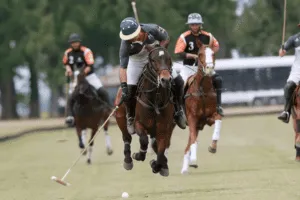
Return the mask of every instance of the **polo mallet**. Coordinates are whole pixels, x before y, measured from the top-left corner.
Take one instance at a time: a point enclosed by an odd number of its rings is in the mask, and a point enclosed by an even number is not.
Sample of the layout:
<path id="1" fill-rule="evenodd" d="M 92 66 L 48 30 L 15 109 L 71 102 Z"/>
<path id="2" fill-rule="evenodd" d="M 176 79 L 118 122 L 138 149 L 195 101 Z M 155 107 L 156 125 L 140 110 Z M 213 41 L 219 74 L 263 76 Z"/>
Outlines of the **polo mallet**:
<path id="1" fill-rule="evenodd" d="M 65 94 L 65 99 L 66 101 L 65 110 L 64 116 L 66 119 L 67 115 L 67 109 L 69 96 L 69 92 L 71 79 L 69 76 L 67 76 L 65 88 L 66 89 Z M 57 140 L 57 142 L 64 142 L 68 140 L 66 139 L 61 139 Z M 65 136 L 65 132 L 63 130 L 63 138 L 67 138 Z"/>
<path id="2" fill-rule="evenodd" d="M 135 17 L 135 18 L 137 22 L 138 24 L 139 22 L 139 20 L 136 6 L 136 1 L 135 0 L 131 0 L 131 3 L 132 7 Z"/>
<path id="3" fill-rule="evenodd" d="M 283 24 L 283 28 L 282 33 L 283 31 L 282 36 L 282 47 L 281 47 L 283 50 L 284 46 L 285 35 L 286 29 L 286 10 L 287 0 L 284 0 L 284 15 Z"/>
<path id="4" fill-rule="evenodd" d="M 71 166 L 66 172 L 61 179 L 58 178 L 54 176 L 51 177 L 52 180 L 62 185 L 66 186 L 70 186 L 71 184 L 65 181 L 65 180 L 67 176 L 71 171 L 71 170 L 78 162 L 84 153 L 85 152 L 86 152 L 91 143 L 92 143 L 100 131 L 105 125 L 108 121 L 113 115 L 119 107 L 123 102 L 122 98 L 120 102 L 111 113 L 106 120 L 98 130 L 94 136 L 90 141 L 83 151 L 81 153 L 79 156 Z"/>

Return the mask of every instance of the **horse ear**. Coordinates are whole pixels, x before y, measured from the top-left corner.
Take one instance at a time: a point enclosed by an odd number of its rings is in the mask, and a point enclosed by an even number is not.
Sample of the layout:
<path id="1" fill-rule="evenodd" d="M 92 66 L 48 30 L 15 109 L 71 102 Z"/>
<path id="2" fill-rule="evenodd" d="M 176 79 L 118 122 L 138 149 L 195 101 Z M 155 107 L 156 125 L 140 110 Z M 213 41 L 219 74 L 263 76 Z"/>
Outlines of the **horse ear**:
<path id="1" fill-rule="evenodd" d="M 151 51 L 155 48 L 149 45 L 145 45 L 145 49 L 150 52 Z"/>

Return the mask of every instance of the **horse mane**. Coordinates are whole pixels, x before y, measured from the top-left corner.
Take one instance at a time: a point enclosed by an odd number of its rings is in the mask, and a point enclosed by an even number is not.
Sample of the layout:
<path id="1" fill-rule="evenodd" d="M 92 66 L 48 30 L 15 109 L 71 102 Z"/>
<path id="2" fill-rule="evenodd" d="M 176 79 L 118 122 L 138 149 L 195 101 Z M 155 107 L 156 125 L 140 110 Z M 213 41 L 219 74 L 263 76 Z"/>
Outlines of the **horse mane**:
<path id="1" fill-rule="evenodd" d="M 196 44 L 199 49 L 198 54 L 198 67 L 205 67 L 207 65 L 206 62 L 205 47 L 203 43 L 197 38 L 196 40 Z"/>

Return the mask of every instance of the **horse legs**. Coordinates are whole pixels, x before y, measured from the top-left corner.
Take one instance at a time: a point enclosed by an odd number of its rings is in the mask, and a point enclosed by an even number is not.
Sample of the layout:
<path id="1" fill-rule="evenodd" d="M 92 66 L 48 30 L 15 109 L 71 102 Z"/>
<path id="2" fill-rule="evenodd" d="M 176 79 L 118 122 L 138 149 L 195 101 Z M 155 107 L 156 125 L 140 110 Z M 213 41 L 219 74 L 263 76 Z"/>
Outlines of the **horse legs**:
<path id="1" fill-rule="evenodd" d="M 92 143 L 91 141 L 94 137 L 97 131 L 97 130 L 96 128 L 92 129 L 91 136 L 91 137 L 89 141 L 90 142 L 91 142 L 89 147 L 88 150 L 88 158 L 87 163 L 90 164 L 91 164 L 91 158 L 93 149 L 94 141 Z"/>
<path id="2" fill-rule="evenodd" d="M 122 131 L 123 136 L 124 148 L 124 157 L 125 155 L 123 166 L 126 170 L 131 170 L 133 167 L 133 161 L 131 157 L 131 148 L 132 136 L 128 133 L 127 128 L 126 126 L 126 131 L 125 129 L 123 133 Z"/>
<path id="3" fill-rule="evenodd" d="M 147 132 L 143 126 L 138 121 L 136 124 L 136 132 L 138 133 L 139 137 L 140 145 L 140 149 L 138 153 L 133 153 L 132 158 L 138 161 L 144 161 L 146 159 L 146 155 L 148 147 L 149 141 L 148 137 Z"/>
<path id="4" fill-rule="evenodd" d="M 220 137 L 220 134 L 222 122 L 222 117 L 219 115 L 218 114 L 215 118 L 215 122 L 214 131 L 212 137 L 212 142 L 210 146 L 208 147 L 208 151 L 211 153 L 216 153 L 217 149 L 217 143 Z"/>
<path id="5" fill-rule="evenodd" d="M 167 142 L 168 138 L 158 137 L 157 140 L 157 161 L 153 160 L 150 161 L 150 165 L 153 173 L 157 173 L 159 172 L 161 176 L 169 176 L 169 170 L 167 162 L 168 162 L 167 158 L 165 154 L 166 152 Z M 161 137 L 162 136 L 166 134 L 160 133 Z"/>
<path id="6" fill-rule="evenodd" d="M 197 139 L 198 131 L 196 127 L 196 122 L 195 124 L 194 120 L 189 120 L 189 132 L 190 132 L 187 146 L 186 147 L 183 162 L 181 173 L 184 174 L 188 173 L 188 169 L 189 165 L 192 167 L 196 168 L 199 166 L 196 164 L 197 160 Z"/>
<path id="7" fill-rule="evenodd" d="M 85 147 L 84 142 L 83 143 L 84 136 L 82 136 L 85 131 L 86 130 L 81 128 L 77 126 L 76 125 L 76 130 L 79 142 L 79 147 L 82 151 Z M 87 152 L 84 152 L 84 156 L 86 153 Z"/>
<path id="8" fill-rule="evenodd" d="M 108 122 L 104 127 L 105 139 L 106 151 L 108 155 L 112 155 L 113 153 L 111 141 L 110 136 L 108 134 Z"/>
<path id="9" fill-rule="evenodd" d="M 300 162 L 300 119 L 294 119 L 293 122 L 295 134 L 295 141 L 296 157 L 296 161 Z"/>

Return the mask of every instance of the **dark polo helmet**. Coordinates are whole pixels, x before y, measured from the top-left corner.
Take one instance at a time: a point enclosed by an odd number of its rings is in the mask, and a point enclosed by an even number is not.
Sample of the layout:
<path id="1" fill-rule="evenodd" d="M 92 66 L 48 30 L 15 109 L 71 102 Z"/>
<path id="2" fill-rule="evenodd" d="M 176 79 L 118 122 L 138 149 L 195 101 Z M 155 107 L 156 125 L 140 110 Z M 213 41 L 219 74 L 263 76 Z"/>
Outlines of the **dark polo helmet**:
<path id="1" fill-rule="evenodd" d="M 140 31 L 141 31 L 141 27 L 137 22 L 135 18 L 131 17 L 128 17 L 123 20 L 122 21 L 120 25 L 120 34 L 119 34 L 121 39 L 124 40 L 130 40 L 134 38 L 139 35 Z"/>

